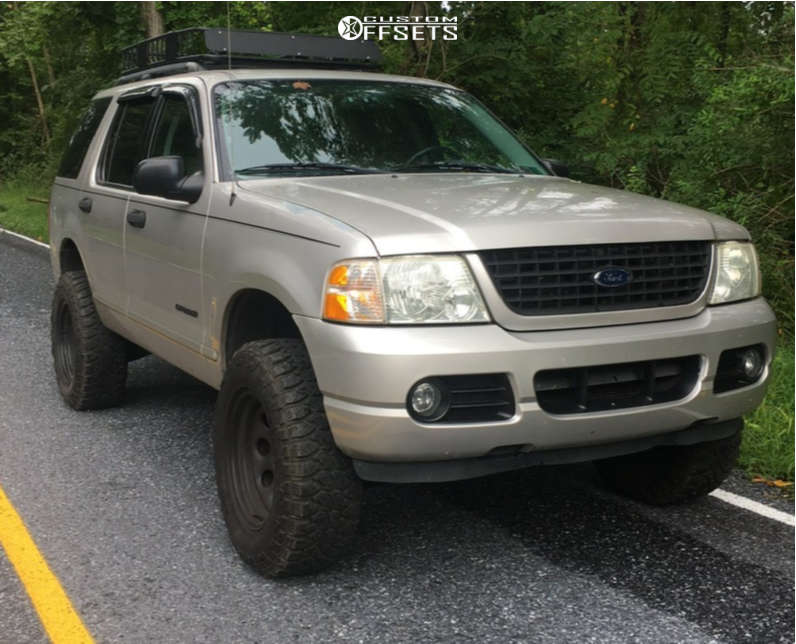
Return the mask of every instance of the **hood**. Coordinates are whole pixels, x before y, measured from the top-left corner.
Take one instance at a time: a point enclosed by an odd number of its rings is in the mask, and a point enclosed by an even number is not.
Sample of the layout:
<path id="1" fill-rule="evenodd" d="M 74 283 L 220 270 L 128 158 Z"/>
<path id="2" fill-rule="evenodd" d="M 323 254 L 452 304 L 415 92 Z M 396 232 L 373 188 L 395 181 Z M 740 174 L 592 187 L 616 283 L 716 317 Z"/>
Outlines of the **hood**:
<path id="1" fill-rule="evenodd" d="M 274 178 L 240 181 L 239 188 L 320 211 L 357 229 L 370 238 L 381 255 L 434 252 L 456 252 L 513 247 L 624 242 L 730 239 L 746 239 L 749 235 L 743 228 L 727 220 L 693 208 L 620 190 L 591 185 L 558 177 L 451 173 L 447 174 L 386 174 L 282 179 Z"/>

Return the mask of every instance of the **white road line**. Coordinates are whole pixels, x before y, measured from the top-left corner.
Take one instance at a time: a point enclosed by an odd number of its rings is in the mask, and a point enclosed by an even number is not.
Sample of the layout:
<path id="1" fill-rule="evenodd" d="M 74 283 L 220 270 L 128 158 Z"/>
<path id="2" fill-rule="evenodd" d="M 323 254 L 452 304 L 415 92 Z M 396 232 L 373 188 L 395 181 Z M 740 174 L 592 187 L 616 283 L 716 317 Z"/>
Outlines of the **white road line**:
<path id="1" fill-rule="evenodd" d="M 791 526 L 796 526 L 796 518 L 791 514 L 768 506 L 743 496 L 739 495 L 720 489 L 715 489 L 710 495 L 729 504 L 733 505 L 785 524 Z"/>
<path id="2" fill-rule="evenodd" d="M 44 243 L 27 236 L 17 233 L 0 227 L 0 235 L 4 235 L 6 234 L 29 242 L 44 248 L 48 249 L 50 248 L 49 244 Z"/>

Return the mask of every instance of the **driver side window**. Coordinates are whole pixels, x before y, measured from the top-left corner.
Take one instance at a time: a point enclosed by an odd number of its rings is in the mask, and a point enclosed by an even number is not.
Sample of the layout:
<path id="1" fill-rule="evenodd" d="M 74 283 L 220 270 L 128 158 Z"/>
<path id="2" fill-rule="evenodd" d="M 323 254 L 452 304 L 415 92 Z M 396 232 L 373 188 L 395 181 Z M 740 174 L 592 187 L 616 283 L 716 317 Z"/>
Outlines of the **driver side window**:
<path id="1" fill-rule="evenodd" d="M 148 126 L 155 99 L 148 97 L 120 102 L 113 128 L 113 134 L 106 147 L 106 156 L 101 175 L 102 183 L 128 188 L 132 185 L 132 178 L 134 170 L 139 161 L 146 157 L 146 150 Z"/>
<path id="2" fill-rule="evenodd" d="M 150 157 L 177 155 L 183 158 L 186 177 L 202 169 L 202 161 L 201 148 L 197 146 L 197 135 L 194 129 L 189 108 L 186 101 L 181 95 L 173 94 L 164 94 L 163 103 L 155 130 Z"/>

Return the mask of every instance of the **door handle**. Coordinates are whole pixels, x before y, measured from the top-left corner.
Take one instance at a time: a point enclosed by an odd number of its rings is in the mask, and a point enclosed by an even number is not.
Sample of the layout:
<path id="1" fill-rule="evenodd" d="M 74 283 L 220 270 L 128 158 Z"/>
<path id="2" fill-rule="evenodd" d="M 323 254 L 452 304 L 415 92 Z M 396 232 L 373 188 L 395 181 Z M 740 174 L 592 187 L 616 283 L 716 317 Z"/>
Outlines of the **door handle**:
<path id="1" fill-rule="evenodd" d="M 127 213 L 127 220 L 128 224 L 134 227 L 139 228 L 144 228 L 146 221 L 146 213 L 141 210 L 133 210 Z"/>
<path id="2" fill-rule="evenodd" d="M 79 201 L 79 206 L 80 210 L 86 213 L 90 213 L 92 208 L 92 198 L 86 197 Z"/>

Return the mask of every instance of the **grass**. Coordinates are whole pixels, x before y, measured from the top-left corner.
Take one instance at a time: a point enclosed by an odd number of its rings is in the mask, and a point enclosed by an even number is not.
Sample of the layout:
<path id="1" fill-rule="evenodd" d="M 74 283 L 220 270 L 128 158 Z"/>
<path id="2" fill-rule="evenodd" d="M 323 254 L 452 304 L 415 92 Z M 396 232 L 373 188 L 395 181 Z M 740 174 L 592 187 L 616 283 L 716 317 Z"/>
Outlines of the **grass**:
<path id="1" fill-rule="evenodd" d="M 759 476 L 772 480 L 794 481 L 794 345 L 792 339 L 780 345 L 772 367 L 772 376 L 767 395 L 762 405 L 746 417 L 746 428 L 741 448 L 740 465 L 751 476 Z M 30 236 L 40 241 L 48 241 L 46 204 L 28 201 L 27 197 L 46 198 L 47 189 L 34 184 L 8 183 L 0 187 L 0 227 Z"/>
<path id="2" fill-rule="evenodd" d="M 29 201 L 27 197 L 34 197 L 40 199 L 47 199 L 48 189 L 40 186 L 16 183 L 7 183 L 0 186 L 0 227 L 29 236 L 39 241 L 48 242 L 47 204 Z"/>
<path id="3" fill-rule="evenodd" d="M 740 465 L 750 476 L 759 476 L 772 480 L 780 479 L 787 481 L 794 481 L 794 346 L 792 342 L 782 343 L 774 360 L 772 368 L 772 375 L 765 400 L 759 408 L 746 416 L 746 426 L 741 447 Z"/>

